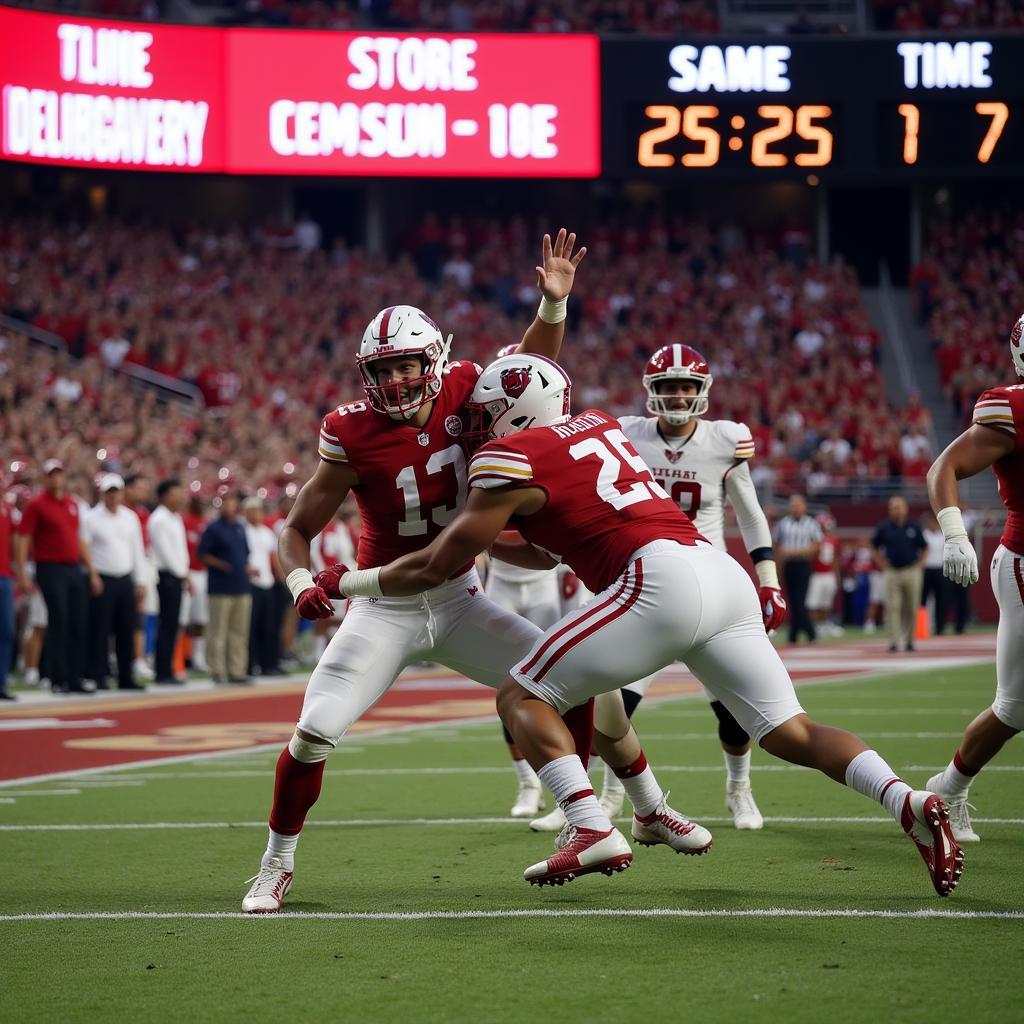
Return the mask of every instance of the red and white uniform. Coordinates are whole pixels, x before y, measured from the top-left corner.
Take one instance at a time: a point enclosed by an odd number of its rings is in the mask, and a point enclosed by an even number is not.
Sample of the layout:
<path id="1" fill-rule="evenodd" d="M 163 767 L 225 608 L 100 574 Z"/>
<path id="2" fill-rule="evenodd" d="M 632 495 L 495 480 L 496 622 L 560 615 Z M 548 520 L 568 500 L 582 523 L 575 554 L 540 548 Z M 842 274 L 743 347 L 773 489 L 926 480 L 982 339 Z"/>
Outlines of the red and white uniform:
<path id="1" fill-rule="evenodd" d="M 414 597 L 351 598 L 346 616 L 311 675 L 298 725 L 303 730 L 334 744 L 364 712 L 377 702 L 407 664 L 427 660 L 438 662 L 465 676 L 496 688 L 542 632 L 530 622 L 497 606 L 485 596 L 475 566 L 468 565 L 439 587 Z M 358 545 L 358 567 L 381 566 L 404 554 L 426 547 L 463 507 L 467 490 L 466 458 L 459 442 L 464 404 L 472 393 L 481 369 L 469 361 L 450 364 L 426 425 L 420 428 L 379 413 L 360 400 L 339 408 L 323 420 L 319 450 L 322 460 L 350 465 L 359 478 L 353 489 L 363 524 Z"/>
<path id="2" fill-rule="evenodd" d="M 807 609 L 831 611 L 834 606 L 838 588 L 836 568 L 839 549 L 839 539 L 835 534 L 825 533 L 816 556 L 812 563 L 806 602 Z"/>
<path id="3" fill-rule="evenodd" d="M 562 424 L 528 430 L 488 443 L 472 458 L 469 474 L 470 486 L 484 488 L 511 485 L 543 488 L 549 499 L 535 515 L 516 517 L 514 524 L 526 539 L 566 561 L 596 596 L 582 608 L 553 625 L 511 672 L 525 688 L 562 711 L 682 659 L 716 699 L 721 700 L 755 741 L 801 711 L 786 670 L 765 633 L 756 591 L 746 573 L 731 557 L 710 545 L 656 482 L 614 418 L 591 409 Z"/>
<path id="4" fill-rule="evenodd" d="M 1014 450 L 993 464 L 1001 499 L 1007 510 L 1007 521 L 991 564 L 991 583 L 1000 611 L 997 639 L 997 691 L 992 710 L 998 719 L 1016 730 L 1024 730 L 1024 384 L 991 389 L 980 396 L 974 409 L 973 422 L 998 430 L 1013 437 L 1016 443 Z"/>
<path id="5" fill-rule="evenodd" d="M 206 526 L 206 518 L 186 511 L 182 516 L 185 527 L 190 562 L 189 569 L 190 590 L 185 591 L 182 595 L 180 621 L 182 625 L 207 626 L 209 619 L 208 594 L 207 590 L 208 578 L 207 568 L 198 555 L 199 541 Z"/>
<path id="6" fill-rule="evenodd" d="M 658 430 L 658 418 L 629 416 L 621 419 L 622 429 L 668 494 L 693 521 L 700 533 L 716 547 L 725 550 L 724 522 L 726 497 L 733 506 L 748 550 L 771 546 L 770 528 L 758 501 L 750 476 L 749 463 L 756 451 L 750 430 L 745 424 L 726 420 L 697 420 L 695 429 L 687 438 L 664 438 Z"/>

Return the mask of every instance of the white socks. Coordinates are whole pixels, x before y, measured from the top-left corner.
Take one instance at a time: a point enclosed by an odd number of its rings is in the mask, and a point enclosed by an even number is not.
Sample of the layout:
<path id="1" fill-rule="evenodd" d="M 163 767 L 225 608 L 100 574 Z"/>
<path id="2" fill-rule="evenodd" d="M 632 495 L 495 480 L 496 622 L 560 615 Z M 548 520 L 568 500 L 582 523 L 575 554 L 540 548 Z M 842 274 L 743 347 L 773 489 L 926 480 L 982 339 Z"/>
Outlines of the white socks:
<path id="1" fill-rule="evenodd" d="M 285 836 L 270 830 L 267 849 L 261 861 L 261 866 L 265 868 L 272 857 L 279 857 L 285 870 L 292 871 L 294 866 L 294 855 L 299 835 Z"/>
<path id="2" fill-rule="evenodd" d="M 727 752 L 723 751 L 724 758 L 727 771 L 727 787 L 731 789 L 736 786 L 749 785 L 749 778 L 751 759 L 751 752 L 749 749 L 744 755 L 733 755 Z"/>
<path id="3" fill-rule="evenodd" d="M 906 795 L 912 791 L 910 787 L 904 783 L 884 760 L 874 750 L 867 750 L 856 756 L 847 766 L 845 778 L 846 785 L 870 799 L 881 802 L 898 823 L 902 823 L 902 811 Z"/>
<path id="4" fill-rule="evenodd" d="M 541 782 L 548 787 L 563 810 L 569 823 L 576 826 L 606 832 L 613 827 L 596 798 L 588 776 L 579 757 L 574 754 L 559 758 L 543 766 L 537 773 Z"/>
<path id="5" fill-rule="evenodd" d="M 540 788 L 540 779 L 527 760 L 523 759 L 513 760 L 513 765 L 521 786 L 533 788 Z"/>
<path id="6" fill-rule="evenodd" d="M 662 801 L 664 795 L 650 767 L 646 766 L 640 774 L 620 780 L 633 807 L 635 816 L 641 818 L 653 813 Z"/>
<path id="7" fill-rule="evenodd" d="M 939 784 L 940 794 L 951 801 L 965 800 L 976 775 L 966 775 L 957 768 L 955 758 L 946 768 L 942 774 Z"/>

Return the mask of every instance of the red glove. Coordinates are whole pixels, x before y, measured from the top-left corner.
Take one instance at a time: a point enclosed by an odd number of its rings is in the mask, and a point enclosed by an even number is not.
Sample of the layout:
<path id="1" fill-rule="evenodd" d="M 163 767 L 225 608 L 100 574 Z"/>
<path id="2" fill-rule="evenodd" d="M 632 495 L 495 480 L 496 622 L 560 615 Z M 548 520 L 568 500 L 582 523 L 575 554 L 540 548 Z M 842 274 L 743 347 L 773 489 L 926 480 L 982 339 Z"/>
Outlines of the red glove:
<path id="1" fill-rule="evenodd" d="M 350 570 L 343 563 L 336 563 L 319 572 L 313 577 L 316 585 L 324 590 L 329 598 L 338 599 L 343 597 L 340 588 L 340 580 L 342 575 Z"/>
<path id="2" fill-rule="evenodd" d="M 303 618 L 309 620 L 328 619 L 334 616 L 335 610 L 326 591 L 320 585 L 307 589 L 301 593 L 295 603 L 298 614 Z"/>
<path id="3" fill-rule="evenodd" d="M 777 629 L 783 624 L 787 610 L 787 604 L 780 589 L 762 586 L 758 590 L 758 595 L 761 606 L 763 621 L 767 632 Z"/>
<path id="4" fill-rule="evenodd" d="M 577 576 L 570 571 L 563 575 L 561 582 L 561 593 L 563 599 L 568 600 L 575 596 L 579 588 L 579 580 Z"/>

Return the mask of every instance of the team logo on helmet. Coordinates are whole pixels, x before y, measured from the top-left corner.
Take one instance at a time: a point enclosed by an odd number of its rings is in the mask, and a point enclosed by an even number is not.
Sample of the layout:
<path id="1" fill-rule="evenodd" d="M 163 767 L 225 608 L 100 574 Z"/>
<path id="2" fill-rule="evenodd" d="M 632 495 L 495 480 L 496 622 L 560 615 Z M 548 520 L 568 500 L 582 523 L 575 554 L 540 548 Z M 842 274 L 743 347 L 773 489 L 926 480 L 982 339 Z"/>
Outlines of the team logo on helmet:
<path id="1" fill-rule="evenodd" d="M 1015 324 L 1012 330 L 1010 340 L 1012 346 L 1017 347 L 1021 346 L 1022 334 L 1024 334 L 1024 316 L 1021 316 Z"/>
<path id="2" fill-rule="evenodd" d="M 516 367 L 503 370 L 500 376 L 500 383 L 503 391 L 513 399 L 518 399 L 525 391 L 532 377 L 532 370 L 528 367 Z"/>

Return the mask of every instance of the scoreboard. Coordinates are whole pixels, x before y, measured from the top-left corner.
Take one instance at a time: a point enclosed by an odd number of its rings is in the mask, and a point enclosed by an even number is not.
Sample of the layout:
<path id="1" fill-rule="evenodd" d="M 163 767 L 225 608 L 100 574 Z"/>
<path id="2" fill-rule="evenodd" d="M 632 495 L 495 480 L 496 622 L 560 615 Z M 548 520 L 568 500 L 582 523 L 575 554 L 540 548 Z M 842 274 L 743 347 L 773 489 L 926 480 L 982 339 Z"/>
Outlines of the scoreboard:
<path id="1" fill-rule="evenodd" d="M 634 39 L 565 34 L 475 34 L 226 29 L 104 21 L 0 7 L 0 160 L 127 169 L 281 175 L 593 178 L 672 180 L 817 178 L 827 180 L 896 182 L 935 177 L 1024 175 L 1024 35 L 1008 33 L 920 38 L 908 36 Z"/>
<path id="2" fill-rule="evenodd" d="M 1020 174 L 1024 169 L 1024 38 L 1004 35 L 918 40 L 897 35 L 867 39 L 717 40 L 712 42 L 630 41 L 604 44 L 602 51 L 604 173 L 618 177 L 761 178 L 796 176 L 905 179 L 934 175 Z"/>

